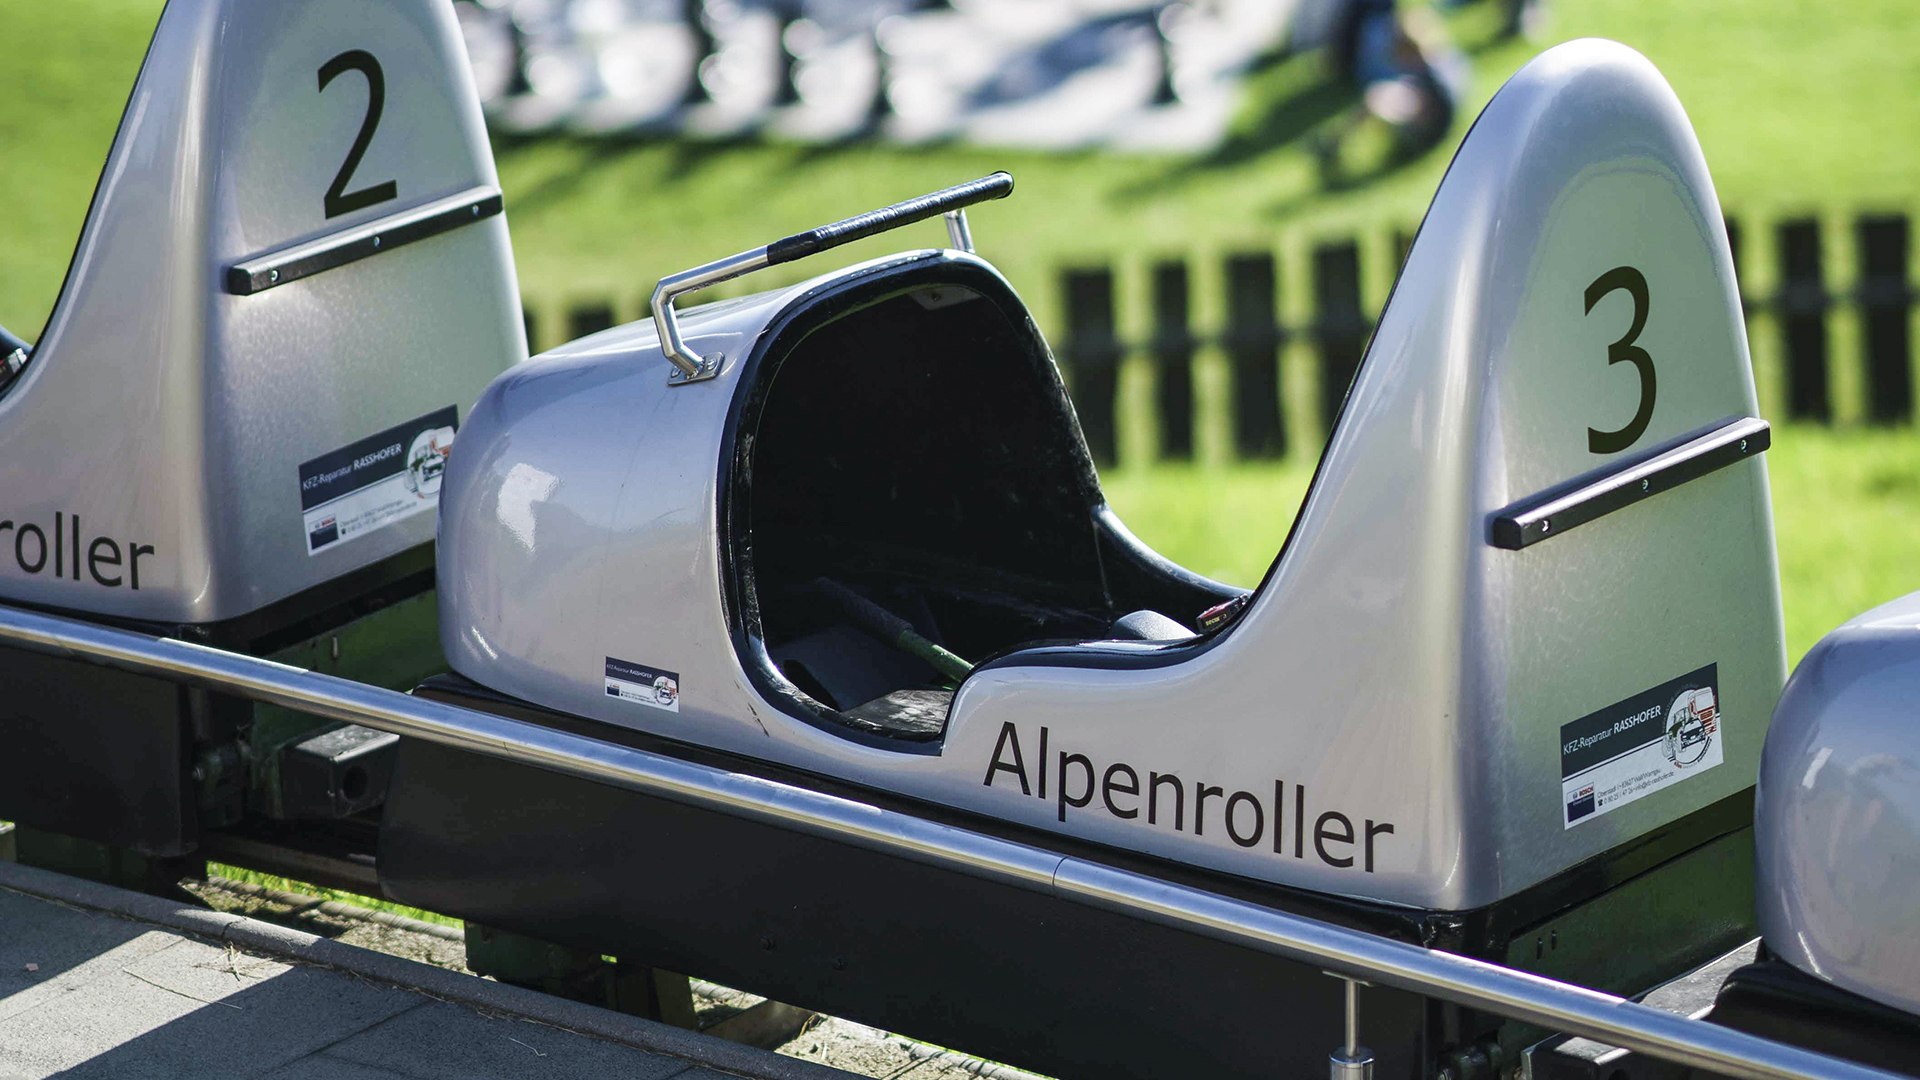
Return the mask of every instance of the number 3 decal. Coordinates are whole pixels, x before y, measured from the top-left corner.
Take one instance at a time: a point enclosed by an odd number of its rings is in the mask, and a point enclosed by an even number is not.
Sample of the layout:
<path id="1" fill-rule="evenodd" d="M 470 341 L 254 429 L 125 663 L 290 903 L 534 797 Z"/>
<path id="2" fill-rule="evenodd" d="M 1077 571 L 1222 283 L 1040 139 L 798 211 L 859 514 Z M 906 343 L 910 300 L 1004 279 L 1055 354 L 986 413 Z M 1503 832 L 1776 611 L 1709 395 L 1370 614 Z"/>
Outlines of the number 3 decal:
<path id="1" fill-rule="evenodd" d="M 1593 454 L 1608 454 L 1627 449 L 1644 433 L 1651 420 L 1656 397 L 1656 375 L 1652 357 L 1635 343 L 1644 326 L 1648 314 L 1649 294 L 1647 283 L 1641 272 L 1630 266 L 1620 266 L 1606 272 L 1592 282 L 1585 292 L 1585 310 L 1589 314 L 1600 299 L 1614 291 L 1625 290 L 1633 302 L 1632 322 L 1624 335 L 1608 346 L 1608 365 L 1628 362 L 1634 365 L 1640 375 L 1640 400 L 1636 412 L 1624 427 L 1612 432 L 1588 428 L 1588 446 Z"/>
<path id="2" fill-rule="evenodd" d="M 384 104 L 384 76 L 378 61 L 368 52 L 357 49 L 338 54 L 318 69 L 318 87 L 322 93 L 334 78 L 348 70 L 360 71 L 367 80 L 369 93 L 367 111 L 357 135 L 323 199 L 324 217 L 328 219 L 396 198 L 396 182 L 389 180 L 350 192 L 344 190 L 361 161 L 379 123 Z"/>

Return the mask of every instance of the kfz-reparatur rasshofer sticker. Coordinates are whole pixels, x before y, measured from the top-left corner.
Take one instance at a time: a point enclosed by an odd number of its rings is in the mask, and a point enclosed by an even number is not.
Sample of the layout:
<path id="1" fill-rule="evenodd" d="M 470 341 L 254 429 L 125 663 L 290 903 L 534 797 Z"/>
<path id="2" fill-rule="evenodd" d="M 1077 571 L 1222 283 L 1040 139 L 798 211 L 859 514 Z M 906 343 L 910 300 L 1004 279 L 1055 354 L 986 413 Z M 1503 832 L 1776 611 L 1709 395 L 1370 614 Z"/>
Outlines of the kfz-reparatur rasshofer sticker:
<path id="1" fill-rule="evenodd" d="M 1711 664 L 1590 714 L 1561 728 L 1564 828 L 1570 828 L 1719 765 L 1723 759 L 1723 738 L 1717 681 L 1717 665 Z"/>

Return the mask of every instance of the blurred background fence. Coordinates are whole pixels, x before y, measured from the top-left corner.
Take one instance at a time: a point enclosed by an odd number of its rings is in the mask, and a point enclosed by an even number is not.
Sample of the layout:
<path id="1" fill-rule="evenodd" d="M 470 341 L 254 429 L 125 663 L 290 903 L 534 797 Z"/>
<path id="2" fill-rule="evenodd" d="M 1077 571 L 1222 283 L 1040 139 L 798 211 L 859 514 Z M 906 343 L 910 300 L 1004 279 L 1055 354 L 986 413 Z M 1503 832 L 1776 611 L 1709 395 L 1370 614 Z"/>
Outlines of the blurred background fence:
<path id="1" fill-rule="evenodd" d="M 1261 580 L 1308 487 L 1328 421 L 1390 291 L 1408 240 L 1468 125 L 1507 76 L 1550 43 L 1597 34 L 1642 49 L 1671 80 L 1699 136 L 1734 238 L 1763 416 L 1781 423 L 1769 458 L 1791 658 L 1844 618 L 1920 586 L 1920 425 L 1913 424 L 1913 214 L 1920 209 L 1920 25 L 1911 0 L 1690 0 L 874 0 L 459 0 L 479 83 L 492 87 L 495 153 L 537 350 L 645 314 L 647 293 L 661 276 L 799 229 L 1004 167 L 1019 178 L 1019 194 L 974 215 L 981 250 L 1017 288 L 1059 353 L 1102 468 L 1101 488 L 1137 535 L 1186 567 L 1246 586 Z M 0 4 L 12 64 L 0 70 L 0 145 L 31 166 L 0 170 L 0 323 L 32 339 L 55 303 L 91 193 L 164 0 Z M 1392 123 L 1370 108 L 1381 65 L 1363 62 L 1361 44 L 1394 46 L 1396 80 L 1449 88 L 1450 117 Z M 1394 10 L 1394 33 L 1208 32 L 1236 13 L 1265 21 L 1284 9 L 1380 17 Z M 769 287 L 938 237 L 933 223 L 702 293 L 708 299 Z M 368 170 L 398 170 L 410 150 L 394 124 L 369 147 Z M 928 59 L 882 26 L 941 26 Z M 1435 78 L 1397 66 L 1409 42 Z M 838 108 L 850 126 L 799 123 Z"/>
<path id="2" fill-rule="evenodd" d="M 1066 374 L 1089 446 L 1097 462 L 1111 465 L 1125 453 L 1176 461 L 1201 456 L 1209 433 L 1230 459 L 1259 460 L 1318 450 L 1360 361 L 1386 293 L 1413 239 L 1410 227 L 1384 233 L 1306 242 L 1303 260 L 1271 248 L 1233 250 L 1218 255 L 1078 262 L 1057 271 L 1048 334 Z M 1837 217 L 1791 216 L 1761 223 L 1728 217 L 1729 238 L 1742 287 L 1764 410 L 1777 418 L 1827 424 L 1839 419 L 1910 425 L 1915 407 L 1912 336 L 1915 300 L 1913 237 L 1908 213 L 1869 212 Z M 575 297 L 544 305 L 529 304 L 529 333 L 538 348 L 610 327 L 642 311 L 641 298 Z M 1215 320 L 1199 318 L 1196 289 L 1211 289 Z M 1209 365 L 1216 393 L 1205 393 Z"/>

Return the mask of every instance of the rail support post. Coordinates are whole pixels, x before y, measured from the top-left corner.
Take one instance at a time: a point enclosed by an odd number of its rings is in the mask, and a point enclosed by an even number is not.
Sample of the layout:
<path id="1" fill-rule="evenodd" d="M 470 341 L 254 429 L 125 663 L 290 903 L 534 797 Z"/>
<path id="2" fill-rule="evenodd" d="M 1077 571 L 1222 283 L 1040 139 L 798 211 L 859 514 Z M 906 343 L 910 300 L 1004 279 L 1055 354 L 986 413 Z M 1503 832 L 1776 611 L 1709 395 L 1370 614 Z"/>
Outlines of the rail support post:
<path id="1" fill-rule="evenodd" d="M 1373 1080 L 1373 1058 L 1371 1051 L 1359 1044 L 1358 1031 L 1359 1024 L 1358 991 L 1361 982 L 1349 977 L 1334 975 L 1344 983 L 1345 1003 L 1344 1043 L 1330 1055 L 1330 1080 Z"/>

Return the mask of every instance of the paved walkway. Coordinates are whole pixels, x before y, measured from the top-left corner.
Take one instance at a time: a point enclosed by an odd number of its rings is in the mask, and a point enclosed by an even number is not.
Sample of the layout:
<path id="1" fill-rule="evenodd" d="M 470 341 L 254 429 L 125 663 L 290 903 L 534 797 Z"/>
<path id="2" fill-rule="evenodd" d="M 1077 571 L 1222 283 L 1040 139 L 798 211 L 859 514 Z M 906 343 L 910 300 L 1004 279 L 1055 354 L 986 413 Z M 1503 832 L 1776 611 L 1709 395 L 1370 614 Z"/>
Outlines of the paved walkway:
<path id="1" fill-rule="evenodd" d="M 658 1024 L 385 955 L 238 916 L 214 913 L 0 861 L 0 1079 L 265 1077 L 275 1080 L 424 1080 L 525 1077 L 711 1080 L 727 1076 L 789 1080 L 844 1080 L 849 1074 Z"/>

